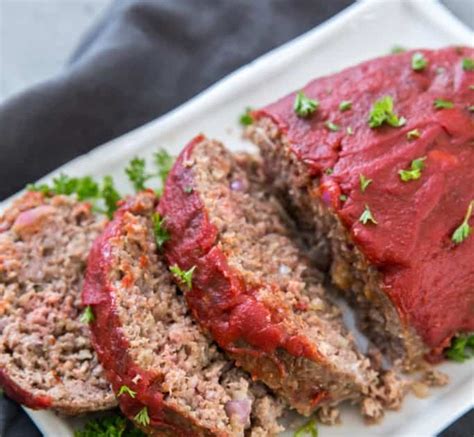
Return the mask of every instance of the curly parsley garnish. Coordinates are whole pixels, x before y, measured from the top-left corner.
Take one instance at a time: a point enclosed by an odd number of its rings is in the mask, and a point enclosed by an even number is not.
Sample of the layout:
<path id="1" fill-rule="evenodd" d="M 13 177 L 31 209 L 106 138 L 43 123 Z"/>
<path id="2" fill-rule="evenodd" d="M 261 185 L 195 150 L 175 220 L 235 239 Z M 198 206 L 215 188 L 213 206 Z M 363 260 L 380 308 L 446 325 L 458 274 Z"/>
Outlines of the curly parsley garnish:
<path id="1" fill-rule="evenodd" d="M 147 407 L 143 407 L 134 417 L 134 420 L 139 424 L 143 426 L 148 426 L 150 422 L 150 418 L 148 412 Z"/>
<path id="2" fill-rule="evenodd" d="M 170 235 L 164 226 L 165 218 L 160 216 L 158 213 L 154 213 L 152 217 L 154 234 L 155 234 L 155 240 L 158 248 L 161 249 L 164 243 L 170 239 Z"/>
<path id="3" fill-rule="evenodd" d="M 129 164 L 125 169 L 125 173 L 126 173 L 136 192 L 141 191 L 145 189 L 145 182 L 154 176 L 146 172 L 146 164 L 145 160 L 141 158 L 136 157 L 131 160 Z"/>
<path id="4" fill-rule="evenodd" d="M 459 227 L 455 230 L 452 236 L 452 240 L 455 244 L 459 244 L 466 240 L 470 236 L 472 232 L 472 228 L 469 224 L 469 220 L 472 216 L 474 205 L 474 200 L 470 202 L 470 203 L 463 221 Z"/>
<path id="5" fill-rule="evenodd" d="M 421 135 L 421 133 L 419 129 L 414 129 L 407 132 L 407 138 L 409 141 L 414 140 L 420 137 Z"/>
<path id="6" fill-rule="evenodd" d="M 474 334 L 464 334 L 466 335 L 461 335 L 453 339 L 450 347 L 445 351 L 445 355 L 450 359 L 459 362 L 463 362 L 467 359 L 474 357 Z"/>
<path id="7" fill-rule="evenodd" d="M 317 424 L 315 419 L 312 419 L 302 426 L 295 431 L 294 436 L 295 437 L 318 437 L 318 433 Z"/>
<path id="8" fill-rule="evenodd" d="M 368 205 L 366 204 L 363 212 L 359 218 L 359 221 L 363 224 L 365 225 L 370 222 L 374 224 L 377 224 L 377 222 L 372 214 L 370 209 Z"/>
<path id="9" fill-rule="evenodd" d="M 424 55 L 420 52 L 417 52 L 413 54 L 411 61 L 411 66 L 414 71 L 421 71 L 425 69 L 425 68 L 428 64 L 428 62 Z"/>
<path id="10" fill-rule="evenodd" d="M 352 102 L 347 100 L 344 100 L 340 102 L 339 106 L 339 110 L 342 112 L 344 112 L 350 110 L 352 107 Z"/>
<path id="11" fill-rule="evenodd" d="M 368 187 L 373 181 L 374 180 L 366 178 L 363 174 L 362 174 L 359 175 L 360 186 L 361 192 L 365 192 L 365 191 Z"/>
<path id="12" fill-rule="evenodd" d="M 87 422 L 83 429 L 74 432 L 74 437 L 145 437 L 145 434 L 124 417 L 118 414 L 110 415 L 104 417 L 91 420 Z"/>
<path id="13" fill-rule="evenodd" d="M 407 49 L 404 47 L 398 45 L 394 45 L 396 46 L 393 46 L 390 52 L 393 54 L 398 54 L 406 52 Z"/>
<path id="14" fill-rule="evenodd" d="M 119 390 L 117 394 L 117 397 L 119 397 L 125 394 L 126 394 L 132 398 L 135 398 L 136 394 L 136 392 L 131 389 L 127 386 L 126 385 L 122 385 Z"/>
<path id="15" fill-rule="evenodd" d="M 161 149 L 154 154 L 154 162 L 156 167 L 158 171 L 157 175 L 160 177 L 162 184 L 164 184 L 169 173 L 174 163 L 174 159 L 165 149 Z"/>
<path id="16" fill-rule="evenodd" d="M 393 110 L 394 106 L 392 97 L 388 96 L 385 96 L 375 102 L 372 106 L 369 115 L 368 123 L 371 128 L 375 128 L 380 126 L 385 123 L 386 123 L 393 127 L 401 127 L 406 123 L 406 119 L 404 117 L 400 117 L 395 114 Z"/>
<path id="17" fill-rule="evenodd" d="M 462 68 L 466 71 L 474 71 L 474 58 L 463 58 L 462 61 Z"/>
<path id="18" fill-rule="evenodd" d="M 333 122 L 328 120 L 328 121 L 325 122 L 325 126 L 328 130 L 333 132 L 337 132 L 341 130 L 341 127 Z"/>
<path id="19" fill-rule="evenodd" d="M 239 117 L 239 121 L 241 125 L 246 126 L 252 125 L 254 120 L 251 114 L 252 109 L 249 107 L 248 106 L 245 110 L 245 112 Z"/>
<path id="20" fill-rule="evenodd" d="M 117 202 L 122 198 L 118 192 L 115 188 L 113 178 L 110 176 L 104 176 L 102 187 L 100 192 L 104 202 L 105 206 L 105 211 L 104 211 L 109 218 L 112 218 L 113 214 L 117 208 Z"/>
<path id="21" fill-rule="evenodd" d="M 439 110 L 440 109 L 451 109 L 454 107 L 454 103 L 451 101 L 445 100 L 440 98 L 436 98 L 434 101 L 433 106 L 434 104 L 435 109 Z"/>
<path id="22" fill-rule="evenodd" d="M 174 265 L 170 267 L 171 274 L 172 273 L 178 281 L 184 284 L 190 289 L 191 289 L 192 285 L 192 279 L 193 273 L 196 267 L 196 266 L 191 267 L 189 270 L 185 271 L 181 269 L 178 265 Z"/>
<path id="23" fill-rule="evenodd" d="M 424 162 L 426 159 L 426 157 L 422 157 L 416 159 L 412 161 L 409 170 L 399 170 L 399 175 L 401 180 L 405 182 L 412 180 L 416 180 L 421 177 L 421 173 L 424 168 Z"/>
<path id="24" fill-rule="evenodd" d="M 301 91 L 296 94 L 294 102 L 294 111 L 298 117 L 307 118 L 313 114 L 319 107 L 319 103 L 317 100 L 309 98 Z"/>

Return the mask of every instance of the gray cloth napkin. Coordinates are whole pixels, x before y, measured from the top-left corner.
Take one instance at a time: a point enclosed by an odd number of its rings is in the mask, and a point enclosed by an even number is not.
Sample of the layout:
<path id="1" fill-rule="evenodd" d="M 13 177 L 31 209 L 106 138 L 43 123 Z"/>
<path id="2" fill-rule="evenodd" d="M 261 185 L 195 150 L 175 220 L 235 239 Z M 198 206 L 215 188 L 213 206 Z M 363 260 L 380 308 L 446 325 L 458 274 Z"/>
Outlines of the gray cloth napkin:
<path id="1" fill-rule="evenodd" d="M 0 164 L 1 172 L 0 199 L 7 197 L 65 162 L 170 110 L 234 70 L 273 48 L 301 34 L 327 19 L 350 4 L 351 0 L 116 0 L 101 20 L 84 38 L 65 69 L 60 75 L 11 99 L 0 106 Z M 41 435 L 26 415 L 14 402 L 4 398 L 0 400 L 0 437 L 27 437 Z M 474 417 L 473 413 L 441 435 L 456 437 L 472 436 Z"/>

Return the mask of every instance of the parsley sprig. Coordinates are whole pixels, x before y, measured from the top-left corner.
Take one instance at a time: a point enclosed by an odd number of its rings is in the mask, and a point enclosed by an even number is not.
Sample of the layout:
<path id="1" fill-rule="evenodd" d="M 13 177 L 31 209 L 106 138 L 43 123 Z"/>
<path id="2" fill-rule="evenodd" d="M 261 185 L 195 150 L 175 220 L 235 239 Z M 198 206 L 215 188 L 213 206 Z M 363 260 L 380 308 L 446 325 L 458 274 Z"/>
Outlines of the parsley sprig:
<path id="1" fill-rule="evenodd" d="M 248 126 L 252 124 L 254 120 L 251 114 L 252 109 L 249 107 L 247 107 L 244 113 L 240 115 L 239 120 L 240 124 L 244 126 Z"/>
<path id="2" fill-rule="evenodd" d="M 74 432 L 74 437 L 145 437 L 145 434 L 124 417 L 118 414 L 110 415 L 101 418 L 93 419 L 86 423 L 82 430 L 78 430 Z"/>
<path id="3" fill-rule="evenodd" d="M 158 213 L 154 213 L 152 217 L 154 234 L 155 234 L 155 240 L 158 248 L 161 249 L 164 243 L 170 239 L 170 236 L 164 225 L 165 218 L 160 216 Z"/>
<path id="4" fill-rule="evenodd" d="M 417 180 L 421 177 L 421 173 L 424 168 L 424 162 L 426 159 L 426 157 L 423 157 L 415 159 L 411 162 L 410 168 L 408 169 L 399 170 L 398 174 L 399 174 L 400 178 L 403 182 L 407 182 L 413 180 Z"/>
<path id="5" fill-rule="evenodd" d="M 393 100 L 391 96 L 385 96 L 375 102 L 372 106 L 369 115 L 368 123 L 371 128 L 375 128 L 380 126 L 385 123 L 393 127 L 399 127 L 403 126 L 406 122 L 406 118 L 397 116 L 394 112 L 394 105 Z"/>
<path id="6" fill-rule="evenodd" d="M 294 437 L 318 437 L 318 433 L 317 424 L 315 419 L 312 419 L 296 430 L 294 434 Z"/>
<path id="7" fill-rule="evenodd" d="M 474 200 L 472 200 L 469 205 L 465 216 L 463 221 L 455 231 L 452 235 L 452 240 L 455 244 L 459 244 L 466 240 L 470 236 L 472 232 L 472 228 L 469 224 L 469 220 L 472 215 L 474 207 Z"/>
<path id="8" fill-rule="evenodd" d="M 190 289 L 192 288 L 192 279 L 193 273 L 196 268 L 196 266 L 191 267 L 190 269 L 186 271 L 181 269 L 178 265 L 174 265 L 170 267 L 171 274 L 172 273 L 177 280 L 185 285 Z"/>
<path id="9" fill-rule="evenodd" d="M 453 339 L 450 347 L 445 351 L 445 355 L 450 359 L 459 362 L 463 362 L 467 359 L 474 357 L 474 334 L 464 334 L 466 335 L 461 335 Z"/>
<path id="10" fill-rule="evenodd" d="M 294 105 L 294 110 L 298 117 L 307 118 L 313 114 L 319 107 L 319 103 L 316 99 L 312 99 L 308 97 L 301 91 L 296 94 Z"/>

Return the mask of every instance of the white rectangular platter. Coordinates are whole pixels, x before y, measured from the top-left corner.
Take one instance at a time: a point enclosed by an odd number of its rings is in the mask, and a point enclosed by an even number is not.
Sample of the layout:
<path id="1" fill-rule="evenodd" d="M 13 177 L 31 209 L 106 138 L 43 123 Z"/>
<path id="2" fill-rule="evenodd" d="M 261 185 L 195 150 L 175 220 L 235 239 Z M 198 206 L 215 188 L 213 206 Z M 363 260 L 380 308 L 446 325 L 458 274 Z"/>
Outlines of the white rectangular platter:
<path id="1" fill-rule="evenodd" d="M 474 34 L 456 19 L 437 0 L 367 0 L 360 1 L 311 31 L 260 58 L 230 75 L 193 99 L 164 116 L 85 155 L 74 160 L 47 176 L 45 181 L 62 172 L 72 176 L 89 174 L 93 176 L 113 175 L 123 192 L 127 187 L 122 168 L 136 154 L 147 158 L 159 147 L 164 147 L 175 156 L 194 135 L 201 132 L 221 140 L 234 150 L 243 150 L 252 147 L 241 138 L 238 117 L 246 106 L 258 107 L 303 85 L 314 77 L 334 72 L 363 60 L 388 53 L 394 45 L 409 47 L 440 47 L 449 45 L 474 43 Z M 445 363 L 439 369 L 449 374 L 452 382 L 445 388 L 432 390 L 430 397 L 422 400 L 409 396 L 399 412 L 390 412 L 381 424 L 367 427 L 349 406 L 343 413 L 343 424 L 333 427 L 319 426 L 319 437 L 346 436 L 431 436 L 436 434 L 474 405 L 474 364 L 468 362 L 463 364 Z M 45 436 L 71 436 L 77 421 L 60 417 L 50 412 L 27 411 Z M 0 205 L 3 209 L 11 199 Z"/>

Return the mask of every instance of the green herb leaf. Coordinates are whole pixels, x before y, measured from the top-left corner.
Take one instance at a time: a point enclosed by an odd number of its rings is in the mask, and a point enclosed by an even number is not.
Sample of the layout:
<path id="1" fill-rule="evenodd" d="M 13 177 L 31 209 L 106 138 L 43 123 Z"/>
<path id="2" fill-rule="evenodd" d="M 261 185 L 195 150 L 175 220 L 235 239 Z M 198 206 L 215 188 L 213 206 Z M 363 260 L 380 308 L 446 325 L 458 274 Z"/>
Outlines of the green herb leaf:
<path id="1" fill-rule="evenodd" d="M 412 161 L 409 170 L 399 170 L 399 175 L 401 180 L 405 182 L 412 180 L 416 180 L 421 177 L 421 173 L 424 168 L 424 162 L 426 159 L 426 157 L 422 157 L 416 159 Z"/>
<path id="2" fill-rule="evenodd" d="M 391 52 L 393 54 L 399 54 L 405 52 L 406 52 L 406 48 L 403 47 L 398 45 L 396 45 L 392 47 Z"/>
<path id="3" fill-rule="evenodd" d="M 372 214 L 368 205 L 366 203 L 365 208 L 359 219 L 360 222 L 365 225 L 366 224 L 370 222 L 374 223 L 372 224 L 377 224 L 377 222 Z"/>
<path id="4" fill-rule="evenodd" d="M 428 64 L 428 62 L 424 56 L 421 52 L 417 52 L 413 54 L 411 61 L 411 65 L 413 70 L 416 71 L 422 71 Z"/>
<path id="5" fill-rule="evenodd" d="M 135 398 L 136 394 L 136 392 L 131 389 L 127 386 L 126 385 L 122 385 L 119 390 L 117 394 L 117 397 L 119 397 L 125 394 L 126 394 L 132 398 Z"/>
<path id="6" fill-rule="evenodd" d="M 143 407 L 134 417 L 134 420 L 139 424 L 143 426 L 148 426 L 150 422 L 150 420 L 148 412 L 147 407 Z"/>
<path id="7" fill-rule="evenodd" d="M 392 97 L 388 96 L 384 96 L 373 104 L 369 115 L 368 123 L 371 128 L 375 128 L 380 126 L 384 123 L 386 123 L 393 127 L 401 127 L 406 123 L 406 119 L 403 117 L 398 117 L 393 111 L 393 101 Z"/>
<path id="8" fill-rule="evenodd" d="M 149 174 L 145 170 L 146 165 L 145 160 L 137 157 L 136 157 L 131 160 L 129 164 L 125 169 L 125 173 L 126 173 L 136 192 L 141 191 L 145 189 L 145 182 L 153 176 Z"/>
<path id="9" fill-rule="evenodd" d="M 296 430 L 294 434 L 294 437 L 318 437 L 318 433 L 317 424 L 315 419 L 312 419 Z"/>
<path id="10" fill-rule="evenodd" d="M 474 69 L 474 58 L 463 58 L 462 61 L 462 68 L 466 71 L 473 71 Z"/>
<path id="11" fill-rule="evenodd" d="M 121 197 L 117 190 L 115 189 L 114 182 L 112 177 L 108 175 L 104 177 L 101 190 L 101 197 L 103 198 L 106 208 L 105 212 L 108 217 L 112 218 L 113 214 L 117 208 L 117 203 Z"/>
<path id="12" fill-rule="evenodd" d="M 471 218 L 474 206 L 474 200 L 470 202 L 470 203 L 463 221 L 459 227 L 455 230 L 452 236 L 452 240 L 455 244 L 459 244 L 466 240 L 470 236 L 472 232 L 472 228 L 469 224 L 469 219 Z"/>
<path id="13" fill-rule="evenodd" d="M 51 191 L 51 187 L 50 187 L 46 184 L 29 184 L 26 186 L 26 190 L 29 191 L 36 192 L 40 192 L 44 194 L 45 195 L 49 195 L 53 194 Z"/>
<path id="14" fill-rule="evenodd" d="M 459 362 L 463 362 L 467 359 L 474 357 L 474 334 L 464 334 L 466 335 L 461 335 L 453 339 L 450 347 L 445 351 L 445 355 L 450 359 Z"/>
<path id="15" fill-rule="evenodd" d="M 86 306 L 84 311 L 80 317 L 80 322 L 88 324 L 94 321 L 95 319 L 95 317 L 91 306 Z"/>
<path id="16" fill-rule="evenodd" d="M 110 415 L 88 421 L 82 430 L 78 430 L 74 432 L 74 437 L 145 437 L 145 434 L 124 417 L 118 414 Z"/>
<path id="17" fill-rule="evenodd" d="M 374 180 L 366 178 L 363 174 L 362 174 L 359 175 L 360 187 L 362 194 Z"/>
<path id="18" fill-rule="evenodd" d="M 309 98 L 301 91 L 296 94 L 294 105 L 294 110 L 298 117 L 307 118 L 313 114 L 319 107 L 319 103 L 317 100 Z"/>
<path id="19" fill-rule="evenodd" d="M 346 131 L 348 135 L 352 135 L 354 134 L 354 130 L 353 129 L 350 125 L 349 127 L 347 127 Z"/>
<path id="20" fill-rule="evenodd" d="M 191 267 L 189 270 L 185 271 L 181 270 L 178 265 L 174 265 L 170 267 L 171 274 L 172 273 L 178 281 L 184 284 L 190 289 L 192 288 L 192 279 L 193 273 L 196 267 L 196 266 Z"/>
<path id="21" fill-rule="evenodd" d="M 251 114 L 251 110 L 253 110 L 249 107 L 248 106 L 245 110 L 245 112 L 239 117 L 239 121 L 241 125 L 246 126 L 253 124 L 253 118 Z"/>
<path id="22" fill-rule="evenodd" d="M 347 100 L 344 100 L 340 102 L 339 106 L 339 110 L 342 112 L 344 112 L 351 109 L 352 107 L 352 102 Z"/>
<path id="23" fill-rule="evenodd" d="M 154 213 L 152 217 L 154 233 L 155 235 L 155 240 L 158 248 L 161 249 L 164 243 L 170 239 L 170 235 L 164 226 L 165 218 L 160 216 L 158 213 Z"/>
<path id="24" fill-rule="evenodd" d="M 341 127 L 338 125 L 328 120 L 328 121 L 325 122 L 325 125 L 327 129 L 333 132 L 337 132 L 341 130 Z"/>
<path id="25" fill-rule="evenodd" d="M 165 149 L 161 149 L 154 154 L 154 163 L 158 170 L 158 175 L 160 178 L 163 186 L 169 173 L 174 163 L 174 159 Z"/>
<path id="26" fill-rule="evenodd" d="M 407 132 L 407 139 L 410 140 L 414 140 L 420 137 L 421 135 L 421 133 L 419 129 L 414 129 Z"/>
<path id="27" fill-rule="evenodd" d="M 441 99 L 442 98 L 436 98 L 434 102 L 434 105 L 435 109 L 450 109 L 454 107 L 454 103 L 450 101 Z"/>

